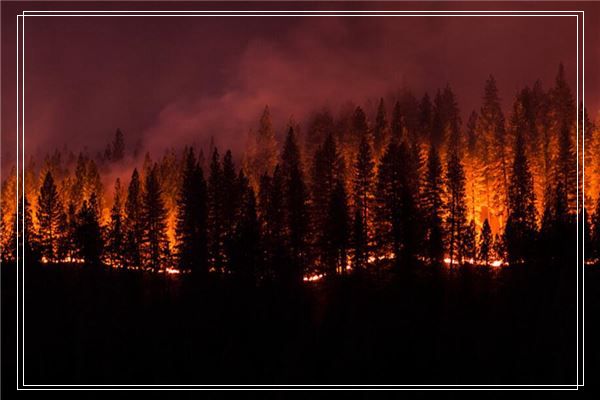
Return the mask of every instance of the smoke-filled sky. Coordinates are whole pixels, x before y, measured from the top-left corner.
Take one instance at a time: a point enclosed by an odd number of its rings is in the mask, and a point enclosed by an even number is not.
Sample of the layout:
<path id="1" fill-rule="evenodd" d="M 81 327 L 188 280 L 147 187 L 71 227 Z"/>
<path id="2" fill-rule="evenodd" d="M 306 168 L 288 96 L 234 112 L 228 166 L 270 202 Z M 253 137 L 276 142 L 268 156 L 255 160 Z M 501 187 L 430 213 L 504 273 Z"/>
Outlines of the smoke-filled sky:
<path id="1" fill-rule="evenodd" d="M 34 154 L 66 145 L 75 150 L 86 147 L 94 152 L 104 147 L 118 126 L 124 132 L 129 147 L 140 139 L 145 148 L 157 153 L 167 147 L 192 143 L 203 144 L 213 135 L 219 146 L 241 151 L 249 128 L 255 127 L 266 103 L 271 107 L 276 129 L 281 133 L 291 115 L 304 126 L 311 112 L 327 104 L 334 113 L 348 100 L 361 105 L 402 88 L 409 88 L 419 97 L 427 90 L 432 96 L 437 89 L 449 83 L 457 95 L 463 118 L 480 105 L 484 83 L 490 72 L 496 77 L 507 114 L 516 91 L 540 78 L 546 89 L 552 85 L 559 63 L 563 61 L 574 92 L 576 71 L 576 17 L 28 17 L 25 26 L 25 121 L 26 153 Z M 2 91 L 2 167 L 15 163 L 15 47 L 16 15 L 3 2 Z M 590 72 L 600 64 L 598 33 L 586 30 L 586 102 L 592 116 L 596 116 L 600 103 L 597 78 Z M 593 26 L 599 6 L 587 3 L 586 25 Z M 551 9 L 561 9 L 560 3 L 548 3 Z M 475 3 L 468 3 L 470 9 L 482 9 Z M 44 8 L 53 9 L 52 3 L 43 3 Z M 454 9 L 446 2 L 441 9 Z M 21 5 L 21 9 L 40 9 Z M 145 4 L 133 3 L 139 8 Z"/>

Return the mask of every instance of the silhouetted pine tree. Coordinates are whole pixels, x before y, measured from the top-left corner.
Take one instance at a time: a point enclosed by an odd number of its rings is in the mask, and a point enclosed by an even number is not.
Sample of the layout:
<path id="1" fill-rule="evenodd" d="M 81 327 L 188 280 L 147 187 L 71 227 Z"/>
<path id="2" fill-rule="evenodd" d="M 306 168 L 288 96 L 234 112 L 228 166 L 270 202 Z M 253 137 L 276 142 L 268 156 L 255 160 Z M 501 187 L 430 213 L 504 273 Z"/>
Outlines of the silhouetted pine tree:
<path id="1" fill-rule="evenodd" d="M 443 213 L 444 204 L 442 198 L 444 187 L 442 166 L 437 150 L 437 146 L 432 145 L 429 150 L 427 162 L 427 168 L 424 185 L 422 206 L 425 224 L 425 234 L 426 242 L 424 250 L 426 257 L 431 261 L 435 263 L 442 263 L 444 256 Z"/>
<path id="2" fill-rule="evenodd" d="M 143 195 L 141 220 L 143 231 L 141 246 L 142 252 L 142 264 L 147 268 L 157 270 L 168 266 L 170 253 L 168 240 L 166 234 L 166 218 L 167 214 L 162 197 L 162 190 L 159 184 L 158 177 L 158 167 L 156 162 L 146 177 Z"/>
<path id="3" fill-rule="evenodd" d="M 462 164 L 456 151 L 452 151 L 449 157 L 446 175 L 447 210 L 446 225 L 446 246 L 452 267 L 455 261 L 462 263 L 465 253 L 465 238 L 466 224 L 465 183 L 465 177 Z"/>
<path id="4" fill-rule="evenodd" d="M 113 205 L 110 214 L 110 222 L 108 227 L 106 249 L 109 262 L 114 266 L 120 267 L 124 265 L 125 249 L 125 242 L 124 221 L 122 199 L 122 190 L 120 180 L 118 177 L 115 183 Z"/>
<path id="5" fill-rule="evenodd" d="M 349 244 L 350 219 L 348 211 L 347 196 L 343 180 L 337 179 L 330 201 L 328 208 L 328 216 L 326 228 L 327 238 L 328 243 L 326 256 L 329 274 L 341 273 L 342 274 L 346 272 L 347 262 L 347 255 Z"/>
<path id="6" fill-rule="evenodd" d="M 505 121 L 500 102 L 497 86 L 494 77 L 490 75 L 485 84 L 484 95 L 484 102 L 480 110 L 479 117 L 479 126 L 480 136 L 484 142 L 488 147 L 484 153 L 486 159 L 482 161 L 490 166 L 486 171 L 489 175 L 485 177 L 485 180 L 490 187 L 485 188 L 487 189 L 491 204 L 487 205 L 492 209 L 496 216 L 503 218 L 506 214 L 508 189 L 509 169 L 506 138 Z"/>
<path id="7" fill-rule="evenodd" d="M 221 198 L 222 237 L 221 242 L 223 245 L 221 259 L 223 270 L 229 268 L 231 257 L 231 251 L 234 234 L 235 220 L 240 197 L 239 188 L 237 177 L 231 151 L 229 149 L 223 157 L 222 172 L 220 186 L 216 189 L 221 193 L 217 196 Z"/>
<path id="8" fill-rule="evenodd" d="M 125 207 L 124 231 L 125 237 L 125 265 L 132 267 L 142 267 L 141 246 L 143 234 L 142 215 L 142 188 L 138 171 L 134 168 L 128 188 L 128 192 Z"/>
<path id="9" fill-rule="evenodd" d="M 289 252 L 291 264 L 290 267 L 290 278 L 298 283 L 302 283 L 303 271 L 303 267 L 307 259 L 307 242 L 306 235 L 308 227 L 308 220 L 309 216 L 307 204 L 308 198 L 301 161 L 301 155 L 293 128 L 290 127 L 286 139 L 282 155 L 281 166 L 281 172 L 283 183 L 283 195 L 285 218 L 285 236 Z"/>
<path id="10" fill-rule="evenodd" d="M 179 192 L 176 231 L 177 242 L 176 249 L 178 267 L 182 270 L 190 270 L 195 273 L 204 275 L 207 271 L 207 188 L 202 169 L 196 159 L 193 148 L 186 149 L 184 164 L 183 175 Z"/>
<path id="11" fill-rule="evenodd" d="M 329 242 L 327 237 L 328 209 L 337 180 L 342 180 L 345 174 L 343 160 L 338 151 L 333 135 L 329 134 L 317 151 L 313 160 L 312 175 L 311 199 L 312 203 L 312 218 L 314 237 L 315 252 L 316 258 L 325 264 L 324 258 L 329 251 Z"/>
<path id="12" fill-rule="evenodd" d="M 476 259 L 477 253 L 477 238 L 476 225 L 474 220 L 471 220 L 469 224 L 466 227 L 464 237 L 464 257 L 469 263 L 473 263 Z"/>
<path id="13" fill-rule="evenodd" d="M 493 250 L 492 234 L 490 226 L 487 217 L 484 221 L 481 232 L 479 244 L 478 260 L 484 263 L 485 267 L 489 266 L 490 257 Z"/>
<path id="14" fill-rule="evenodd" d="M 513 264 L 525 262 L 533 256 L 532 251 L 536 235 L 536 218 L 535 197 L 533 185 L 533 178 L 531 174 L 528 161 L 525 152 L 525 143 L 522 133 L 518 130 L 515 144 L 514 153 L 514 157 L 508 195 L 509 205 L 509 214 L 504 234 L 504 240 L 506 247 L 509 263 Z"/>
<path id="15" fill-rule="evenodd" d="M 409 264 L 415 255 L 416 239 L 414 234 L 416 227 L 416 207 L 413 189 L 411 185 L 410 174 L 410 154 L 405 142 L 398 145 L 396 141 L 392 141 L 388 146 L 380 162 L 378 170 L 376 191 L 377 195 L 376 220 L 376 227 L 378 234 L 378 243 L 380 252 L 386 253 L 393 251 L 397 266 L 402 259 Z"/>
<path id="16" fill-rule="evenodd" d="M 87 265 L 99 265 L 103 250 L 103 244 L 101 228 L 99 222 L 99 218 L 97 212 L 98 207 L 95 193 L 91 193 L 89 202 L 85 199 L 83 204 L 77 215 L 77 227 L 75 232 L 75 236 L 79 255 Z"/>
<path id="17" fill-rule="evenodd" d="M 264 241 L 266 253 L 267 277 L 281 280 L 285 279 L 285 272 L 283 272 L 286 267 L 285 263 L 289 258 L 288 248 L 286 247 L 285 232 L 286 225 L 285 220 L 285 216 L 283 190 L 284 185 L 283 178 L 279 165 L 276 165 L 273 176 L 270 180 L 270 184 L 266 185 L 267 179 L 262 179 L 265 186 L 262 190 L 269 190 L 267 203 L 265 206 L 265 216 Z"/>
<path id="18" fill-rule="evenodd" d="M 354 196 L 354 207 L 358 216 L 363 219 L 359 224 L 356 220 L 353 227 L 357 228 L 360 225 L 364 231 L 360 233 L 355 231 L 355 237 L 362 240 L 356 243 L 362 247 L 360 250 L 361 258 L 368 259 L 368 247 L 370 235 L 368 229 L 370 220 L 372 220 L 371 213 L 373 206 L 374 164 L 370 146 L 365 136 L 361 141 L 358 154 L 354 166 L 353 176 Z"/>
<path id="19" fill-rule="evenodd" d="M 37 241 L 31 217 L 31 212 L 28 200 L 21 198 L 18 205 L 11 219 L 9 228 L 2 226 L 2 232 L 7 232 L 7 237 L 3 240 L 2 247 L 2 260 L 5 262 L 12 262 L 17 261 L 17 254 L 18 252 L 19 263 L 23 261 L 24 256 L 28 266 L 39 262 L 39 254 L 37 251 Z M 3 224 L 3 219 L 0 217 L 0 224 Z"/>
<path id="20" fill-rule="evenodd" d="M 366 235 L 367 229 L 364 224 L 364 220 L 361 211 L 356 209 L 353 221 L 351 243 L 353 252 L 352 257 L 352 266 L 355 271 L 359 271 L 367 265 L 368 259 L 368 241 Z"/>
<path id="21" fill-rule="evenodd" d="M 564 191 L 566 206 L 566 213 L 574 217 L 577 211 L 576 208 L 577 180 L 577 172 L 576 168 L 577 162 L 572 136 L 576 133 L 569 127 L 573 125 L 566 123 L 560 128 L 558 140 L 558 154 L 554 166 L 554 174 L 556 183 L 560 182 Z"/>
<path id="22" fill-rule="evenodd" d="M 77 245 L 75 235 L 77 224 L 77 212 L 75 204 L 72 202 L 70 202 L 67 208 L 66 219 L 66 229 L 65 236 L 63 242 L 66 249 L 65 256 L 70 259 L 77 257 L 78 253 Z"/>
<path id="23" fill-rule="evenodd" d="M 254 282 L 259 267 L 261 250 L 260 245 L 260 231 L 256 208 L 256 202 L 254 192 L 242 170 L 239 171 L 238 181 L 240 197 L 240 205 L 236 217 L 236 223 L 232 245 L 231 258 L 231 269 L 239 278 L 246 282 Z"/>
<path id="24" fill-rule="evenodd" d="M 222 271 L 224 264 L 223 259 L 224 245 L 223 241 L 224 235 L 223 200 L 223 171 L 221 166 L 220 157 L 217 149 L 215 148 L 212 154 L 212 160 L 210 166 L 210 171 L 207 196 L 208 204 L 208 243 L 209 265 L 218 271 Z"/>
<path id="25" fill-rule="evenodd" d="M 41 255 L 49 262 L 57 262 L 59 255 L 59 247 L 65 231 L 66 218 L 51 172 L 47 171 L 43 183 L 40 189 L 38 200 L 37 218 L 39 227 L 39 235 Z"/>

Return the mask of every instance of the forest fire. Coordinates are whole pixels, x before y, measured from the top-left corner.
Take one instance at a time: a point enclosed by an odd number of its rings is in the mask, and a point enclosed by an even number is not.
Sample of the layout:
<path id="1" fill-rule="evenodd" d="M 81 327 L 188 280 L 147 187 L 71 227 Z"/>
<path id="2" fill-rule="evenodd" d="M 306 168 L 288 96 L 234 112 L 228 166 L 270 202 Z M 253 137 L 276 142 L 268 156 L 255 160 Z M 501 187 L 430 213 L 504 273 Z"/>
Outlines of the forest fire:
<path id="1" fill-rule="evenodd" d="M 159 160 L 147 154 L 140 168 L 127 169 L 125 136 L 119 129 L 105 151 L 96 156 L 67 150 L 50 153 L 41 165 L 30 159 L 24 170 L 25 196 L 18 210 L 15 204 L 17 172 L 15 168 L 2 184 L 2 258 L 7 261 L 16 259 L 16 220 L 24 223 L 25 231 L 19 233 L 27 261 L 102 264 L 118 269 L 154 271 L 170 275 L 199 271 L 228 275 L 254 274 L 257 280 L 283 277 L 288 273 L 305 282 L 316 282 L 326 276 L 349 273 L 377 264 L 408 260 L 429 265 L 437 260 L 450 267 L 465 265 L 499 267 L 531 261 L 551 250 L 558 254 L 566 244 L 561 240 L 579 216 L 590 220 L 588 260 L 597 260 L 600 240 L 600 205 L 599 174 L 600 134 L 585 112 L 580 113 L 586 124 L 586 186 L 595 197 L 586 199 L 595 209 L 577 211 L 575 197 L 577 190 L 575 105 L 561 65 L 553 87 L 545 91 L 538 82 L 517 92 L 506 123 L 493 76 L 485 82 L 483 103 L 462 128 L 456 97 L 449 85 L 437 93 L 432 102 L 426 93 L 420 100 L 408 91 L 394 98 L 390 120 L 383 97 L 369 113 L 359 106 L 336 117 L 326 111 L 316 113 L 303 130 L 293 120 L 288 124 L 283 145 L 278 144 L 269 108 L 265 107 L 256 132 L 249 133 L 247 148 L 237 167 L 231 151 L 221 154 L 213 143 L 209 148 L 187 147 L 180 152 L 169 148 Z M 105 189 L 106 179 L 115 170 L 131 174 L 126 186 L 117 178 L 112 192 Z M 316 265 L 318 270 L 309 274 L 307 270 Z"/>

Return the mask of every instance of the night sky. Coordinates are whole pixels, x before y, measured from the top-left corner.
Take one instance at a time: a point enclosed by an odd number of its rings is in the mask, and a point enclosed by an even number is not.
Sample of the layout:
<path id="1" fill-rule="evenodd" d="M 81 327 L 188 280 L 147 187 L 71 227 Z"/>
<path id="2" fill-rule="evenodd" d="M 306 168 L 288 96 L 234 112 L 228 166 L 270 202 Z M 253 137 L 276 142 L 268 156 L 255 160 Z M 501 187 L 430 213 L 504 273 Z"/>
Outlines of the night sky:
<path id="1" fill-rule="evenodd" d="M 265 103 L 270 105 L 279 136 L 290 116 L 304 124 L 310 113 L 327 105 L 335 114 L 347 100 L 370 109 L 376 100 L 406 86 L 419 97 L 427 90 L 432 97 L 437 89 L 449 83 L 457 95 L 463 119 L 480 106 L 484 83 L 490 72 L 496 77 L 507 115 L 516 91 L 540 78 L 545 88 L 552 86 L 559 62 L 563 62 L 574 92 L 576 79 L 576 17 L 27 17 L 25 27 L 26 153 L 40 154 L 65 145 L 77 151 L 85 146 L 93 152 L 104 147 L 118 126 L 125 133 L 128 146 L 140 139 L 145 148 L 158 155 L 165 147 L 206 143 L 212 134 L 219 146 L 242 151 L 248 129 L 256 126 Z M 2 2 L 2 168 L 12 165 L 15 159 L 15 125 L 16 29 L 15 4 Z M 597 117 L 600 103 L 597 74 L 589 73 L 600 68 L 599 35 L 588 28 L 586 32 L 586 104 L 592 117 Z M 586 9 L 586 24 L 591 28 L 600 15 L 599 4 L 572 4 L 548 3 L 552 9 Z M 208 7 L 195 3 L 168 5 L 151 3 L 156 9 L 199 9 Z M 20 4 L 21 10 L 58 9 L 52 2 L 29 6 Z M 64 9 L 101 9 L 93 4 L 62 3 Z M 465 3 L 466 9 L 494 8 L 492 4 Z M 388 9 L 407 9 L 410 5 L 386 3 Z M 123 9 L 145 8 L 145 4 L 133 3 Z M 230 5 L 231 9 L 249 9 L 248 4 Z M 437 9 L 455 9 L 446 2 Z M 508 3 L 508 9 L 516 9 L 515 3 Z"/>

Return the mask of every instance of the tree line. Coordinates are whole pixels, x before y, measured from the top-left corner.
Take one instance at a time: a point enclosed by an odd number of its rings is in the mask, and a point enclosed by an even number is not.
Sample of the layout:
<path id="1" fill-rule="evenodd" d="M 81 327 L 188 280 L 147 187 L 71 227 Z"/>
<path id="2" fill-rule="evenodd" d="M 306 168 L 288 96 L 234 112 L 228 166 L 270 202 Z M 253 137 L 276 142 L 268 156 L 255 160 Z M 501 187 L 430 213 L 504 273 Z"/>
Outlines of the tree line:
<path id="1" fill-rule="evenodd" d="M 408 91 L 396 97 L 389 121 L 384 98 L 377 103 L 372 123 L 361 106 L 353 107 L 336 119 L 326 110 L 315 113 L 304 136 L 300 124 L 290 119 L 281 149 L 278 145 L 268 106 L 264 109 L 257 132 L 251 132 L 239 168 L 231 151 L 221 153 L 212 141 L 205 160 L 204 151 L 187 146 L 180 157 L 172 151 L 156 163 L 148 154 L 140 171 L 135 167 L 125 188 L 117 177 L 111 197 L 105 194 L 98 164 L 122 162 L 126 151 L 121 130 L 103 153 L 94 158 L 79 153 L 73 175 L 64 169 L 59 152 L 47 158 L 38 178 L 41 184 L 21 199 L 22 207 L 3 220 L 3 260 L 15 260 L 17 249 L 16 221 L 24 222 L 20 243 L 27 262 L 84 262 L 88 264 L 154 270 L 175 269 L 196 274 L 221 273 L 251 280 L 298 282 L 310 274 L 333 275 L 377 269 L 383 266 L 410 268 L 420 265 L 479 266 L 528 264 L 561 265 L 575 258 L 576 217 L 583 221 L 581 232 L 588 262 L 600 260 L 600 202 L 598 174 L 591 168 L 588 204 L 593 201 L 591 216 L 575 199 L 578 190 L 583 195 L 583 185 L 577 186 L 575 134 L 577 117 L 586 124 L 586 152 L 598 151 L 600 140 L 583 109 L 579 116 L 561 64 L 553 87 L 545 92 L 539 81 L 517 92 L 508 123 L 505 119 L 495 79 L 491 75 L 485 85 L 482 108 L 471 113 L 463 128 L 456 98 L 450 86 L 438 91 L 432 102 L 427 94 L 418 100 Z M 3 210 L 10 209 L 3 198 Z M 29 203 L 34 195 L 35 208 Z"/>

